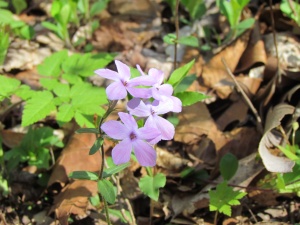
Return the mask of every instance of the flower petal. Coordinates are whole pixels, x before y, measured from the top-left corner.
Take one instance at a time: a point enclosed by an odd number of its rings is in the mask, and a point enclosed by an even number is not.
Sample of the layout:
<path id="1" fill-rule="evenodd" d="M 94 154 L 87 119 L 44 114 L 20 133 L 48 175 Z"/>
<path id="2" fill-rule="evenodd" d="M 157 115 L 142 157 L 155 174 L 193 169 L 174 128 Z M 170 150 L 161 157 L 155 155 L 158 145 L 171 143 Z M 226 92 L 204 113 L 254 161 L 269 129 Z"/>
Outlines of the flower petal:
<path id="1" fill-rule="evenodd" d="M 112 120 L 106 122 L 101 125 L 101 129 L 109 136 L 114 139 L 119 140 L 121 140 L 128 137 L 130 131 L 125 125 L 118 121 Z"/>
<path id="2" fill-rule="evenodd" d="M 149 123 L 146 127 L 146 125 L 143 127 L 139 129 L 138 130 L 139 139 L 146 140 L 154 139 L 154 138 L 158 137 L 161 133 L 158 129 L 158 128 L 154 126 L 150 126 Z"/>
<path id="3" fill-rule="evenodd" d="M 151 68 L 148 73 L 153 79 L 154 80 L 156 81 L 156 84 L 162 84 L 164 79 L 164 72 L 155 68 Z"/>
<path id="4" fill-rule="evenodd" d="M 133 131 L 137 130 L 138 128 L 138 126 L 135 120 L 132 115 L 128 114 L 129 113 L 119 112 L 118 114 L 121 120 L 127 128 L 128 130 Z"/>
<path id="5" fill-rule="evenodd" d="M 171 96 L 173 92 L 173 88 L 172 85 L 168 84 L 164 84 L 156 87 L 151 88 L 153 98 L 158 100 L 162 100 L 162 96 Z"/>
<path id="6" fill-rule="evenodd" d="M 116 72 L 112 70 L 108 69 L 99 69 L 93 72 L 97 73 L 96 74 L 104 78 L 109 79 L 116 81 L 120 80 L 120 75 Z"/>
<path id="7" fill-rule="evenodd" d="M 141 88 L 127 87 L 127 90 L 133 97 L 138 98 L 148 98 L 152 97 L 152 94 L 150 89 L 145 88 Z"/>
<path id="8" fill-rule="evenodd" d="M 127 91 L 125 87 L 124 86 L 121 81 L 116 81 L 112 83 L 106 88 L 106 93 L 109 100 L 117 100 L 124 99 L 127 95 Z"/>
<path id="9" fill-rule="evenodd" d="M 170 97 L 173 102 L 173 109 L 170 111 L 178 113 L 182 111 L 182 103 L 180 99 L 174 96 L 170 96 Z"/>
<path id="10" fill-rule="evenodd" d="M 173 102 L 171 100 L 163 101 L 154 100 L 152 103 L 152 108 L 158 116 L 159 115 L 164 114 L 169 112 L 172 111 L 173 107 Z"/>
<path id="11" fill-rule="evenodd" d="M 127 81 L 129 80 L 131 75 L 130 70 L 130 68 L 125 64 L 120 61 L 116 60 L 115 61 L 115 62 L 119 75 L 122 80 L 123 81 Z"/>
<path id="12" fill-rule="evenodd" d="M 151 115 L 151 111 L 150 107 L 152 106 L 147 105 L 141 100 L 138 98 L 132 98 L 127 104 L 127 108 L 130 113 L 131 114 L 140 117 L 146 117 L 150 115 Z"/>
<path id="13" fill-rule="evenodd" d="M 132 142 L 134 152 L 137 159 L 139 163 L 143 166 L 155 166 L 156 162 L 156 152 L 152 146 L 145 142 L 140 140 L 135 140 L 137 141 Z"/>
<path id="14" fill-rule="evenodd" d="M 161 139 L 164 140 L 169 140 L 173 139 L 175 132 L 175 130 L 174 125 L 167 120 L 159 116 L 154 116 L 153 119 L 155 122 L 158 129 L 161 133 Z"/>
<path id="15" fill-rule="evenodd" d="M 112 151 L 112 158 L 115 164 L 117 165 L 125 163 L 129 161 L 132 149 L 132 143 L 130 139 L 128 138 L 126 138 L 115 146 Z"/>

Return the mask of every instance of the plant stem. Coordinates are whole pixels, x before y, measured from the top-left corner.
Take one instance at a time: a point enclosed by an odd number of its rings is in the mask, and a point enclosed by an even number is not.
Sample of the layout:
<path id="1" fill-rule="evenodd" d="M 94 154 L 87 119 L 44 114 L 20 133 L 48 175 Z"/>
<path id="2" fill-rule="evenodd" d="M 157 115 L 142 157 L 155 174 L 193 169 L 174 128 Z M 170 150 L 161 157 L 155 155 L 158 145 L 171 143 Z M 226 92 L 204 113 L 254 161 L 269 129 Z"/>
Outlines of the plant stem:
<path id="1" fill-rule="evenodd" d="M 214 219 L 214 225 L 217 225 L 217 223 L 218 211 L 216 211 Z"/>
<path id="2" fill-rule="evenodd" d="M 174 44 L 174 71 L 177 67 L 177 41 L 179 37 L 179 0 L 176 0 L 175 15 L 175 26 L 176 32 L 175 30 L 176 34 L 176 40 Z"/>

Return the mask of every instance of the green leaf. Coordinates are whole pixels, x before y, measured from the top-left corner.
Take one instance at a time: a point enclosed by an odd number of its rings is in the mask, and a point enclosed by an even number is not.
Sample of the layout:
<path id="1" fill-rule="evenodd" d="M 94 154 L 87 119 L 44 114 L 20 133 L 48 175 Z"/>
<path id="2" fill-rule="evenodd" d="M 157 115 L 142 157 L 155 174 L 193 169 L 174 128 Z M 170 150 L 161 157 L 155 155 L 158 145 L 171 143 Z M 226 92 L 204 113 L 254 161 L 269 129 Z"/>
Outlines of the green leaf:
<path id="1" fill-rule="evenodd" d="M 145 194 L 152 199 L 156 201 L 158 201 L 159 193 L 159 188 L 164 187 L 166 183 L 166 178 L 164 174 L 160 173 L 159 173 L 152 177 L 148 176 L 148 175 L 140 179 L 139 184 L 140 190 Z"/>
<path id="2" fill-rule="evenodd" d="M 77 130 L 76 129 L 76 133 L 92 133 L 99 134 L 99 130 L 96 128 L 81 128 Z"/>
<path id="3" fill-rule="evenodd" d="M 238 168 L 238 160 L 235 155 L 234 155 L 230 153 L 227 153 L 221 158 L 220 163 L 220 170 L 221 174 L 225 181 L 226 180 L 230 180 L 235 174 Z"/>
<path id="4" fill-rule="evenodd" d="M 193 20 L 198 19 L 199 19 L 205 14 L 206 10 L 205 1 L 203 0 L 192 0 L 194 1 L 188 0 L 181 0 L 181 2 L 187 9 L 189 13 Z"/>
<path id="5" fill-rule="evenodd" d="M 168 44 L 171 44 L 172 45 L 176 43 L 176 35 L 172 33 L 170 33 L 168 34 L 163 37 L 163 41 Z"/>
<path id="6" fill-rule="evenodd" d="M 108 180 L 104 180 L 99 180 L 98 183 L 98 190 L 99 192 L 108 203 L 113 204 L 115 203 L 116 197 L 116 192 L 114 187 L 112 183 Z"/>
<path id="7" fill-rule="evenodd" d="M 15 8 L 17 14 L 20 14 L 23 10 L 27 8 L 27 4 L 25 0 L 12 0 L 13 7 Z"/>
<path id="8" fill-rule="evenodd" d="M 75 117 L 74 115 L 75 120 L 78 124 L 81 127 L 85 127 L 83 126 L 90 128 L 96 127 L 95 126 L 93 122 L 93 116 L 89 115 L 85 115 L 80 113 L 81 112 L 75 112 Z"/>
<path id="9" fill-rule="evenodd" d="M 45 21 L 44 20 L 41 24 L 42 26 L 56 33 L 57 34 L 59 34 L 60 30 L 59 32 L 59 27 L 52 23 Z"/>
<path id="10" fill-rule="evenodd" d="M 4 27 L 3 30 L 0 24 L 0 64 L 1 66 L 4 62 L 6 58 L 7 51 L 10 43 L 9 39 L 9 35 L 8 33 L 4 31 Z"/>
<path id="11" fill-rule="evenodd" d="M 89 152 L 89 155 L 92 155 L 96 153 L 101 147 L 103 145 L 104 139 L 100 137 L 101 138 L 97 138 L 97 139 L 91 148 Z"/>
<path id="12" fill-rule="evenodd" d="M 53 101 L 53 96 L 51 92 L 47 91 L 43 91 L 41 92 L 36 92 L 36 94 L 32 98 L 27 101 L 23 111 L 22 120 L 22 126 L 27 126 L 36 122 L 44 118 L 57 108 L 55 107 Z"/>
<path id="13" fill-rule="evenodd" d="M 56 116 L 56 120 L 60 122 L 67 122 L 71 121 L 71 120 L 74 116 L 75 112 L 74 114 L 74 109 L 72 105 L 68 104 L 64 104 L 58 107 L 58 111 Z"/>
<path id="14" fill-rule="evenodd" d="M 186 77 L 189 71 L 193 65 L 195 61 L 196 60 L 192 60 L 192 61 L 177 69 L 171 74 L 169 79 L 167 83 L 171 84 L 173 86 L 174 90 L 180 82 Z"/>
<path id="15" fill-rule="evenodd" d="M 181 37 L 178 39 L 178 43 L 189 46 L 195 47 L 199 47 L 199 43 L 197 38 L 193 36 L 184 36 L 186 37 Z"/>
<path id="16" fill-rule="evenodd" d="M 26 100 L 33 97 L 35 95 L 36 91 L 29 89 L 31 88 L 27 85 L 21 85 L 15 92 L 15 94 L 24 100 Z"/>
<path id="17" fill-rule="evenodd" d="M 49 90 L 53 90 L 53 88 L 57 86 L 59 83 L 60 82 L 56 79 L 48 78 L 40 78 L 40 81 L 39 79 L 41 86 L 42 84 L 42 87 Z"/>
<path id="18" fill-rule="evenodd" d="M 82 180 L 94 180 L 94 181 L 98 180 L 98 174 L 93 172 L 85 171 L 74 171 L 69 174 L 69 178 L 77 179 Z"/>
<path id="19" fill-rule="evenodd" d="M 197 78 L 198 77 L 194 74 L 190 75 L 189 75 L 183 78 L 182 80 L 174 90 L 175 95 L 176 93 L 186 91 L 192 84 Z"/>
<path id="20" fill-rule="evenodd" d="M 70 98 L 70 88 L 69 84 L 59 83 L 53 88 L 53 91 L 57 96 L 62 97 L 68 102 L 68 101 Z"/>
<path id="21" fill-rule="evenodd" d="M 112 175 L 121 171 L 128 167 L 130 165 L 129 161 L 128 163 L 121 164 L 110 168 L 104 169 L 103 174 L 102 176 L 104 177 L 102 178 L 106 178 L 112 176 Z"/>
<path id="22" fill-rule="evenodd" d="M 19 87 L 21 83 L 19 80 L 7 77 L 3 75 L 0 75 L 0 101 L 1 101 L 6 98 L 10 97 Z"/>
<path id="23" fill-rule="evenodd" d="M 96 1 L 96 2 L 92 4 L 90 11 L 90 15 L 91 17 L 95 16 L 95 15 L 100 13 L 107 7 L 108 1 L 109 0 L 101 0 L 99 1 L 100 0 Z"/>
<path id="24" fill-rule="evenodd" d="M 178 97 L 182 102 L 182 106 L 189 106 L 205 99 L 209 98 L 210 97 L 202 93 L 198 92 L 184 91 L 186 92 L 180 92 L 175 94 L 174 96 Z"/>
<path id="25" fill-rule="evenodd" d="M 8 10 L 4 9 L 0 9 L 0 23 L 4 24 L 7 25 L 5 24 L 10 24 L 14 21 L 13 14 Z"/>
<path id="26" fill-rule="evenodd" d="M 81 83 L 82 82 L 82 78 L 79 76 L 75 74 L 68 74 L 64 73 L 63 75 L 62 73 L 62 78 L 67 81 L 71 84 Z"/>
<path id="27" fill-rule="evenodd" d="M 61 64 L 68 58 L 68 54 L 67 50 L 63 50 L 53 54 L 45 59 L 42 64 L 38 65 L 37 69 L 39 74 L 41 75 L 48 76 L 57 77 L 60 75 L 61 71 Z"/>
<path id="28" fill-rule="evenodd" d="M 23 26 L 20 30 L 20 36 L 25 39 L 29 40 L 33 38 L 35 34 L 35 32 L 33 28 L 33 27 L 27 25 Z"/>
<path id="29" fill-rule="evenodd" d="M 234 191 L 233 188 L 228 186 L 226 181 L 217 185 L 216 190 L 211 190 L 209 191 L 210 203 L 209 207 L 210 211 L 217 211 L 224 214 L 228 216 L 231 216 L 231 206 L 235 205 L 239 205 L 240 203 L 238 200 L 244 197 L 247 193 L 242 192 L 238 191 Z"/>
<path id="30" fill-rule="evenodd" d="M 121 211 L 119 210 L 108 208 L 108 210 L 109 214 L 115 216 L 121 220 L 121 222 L 125 224 L 125 223 L 129 223 L 128 222 L 124 217 Z M 132 218 L 130 212 L 126 210 L 124 210 L 125 213 L 127 218 L 131 218 L 130 219 L 132 222 Z"/>

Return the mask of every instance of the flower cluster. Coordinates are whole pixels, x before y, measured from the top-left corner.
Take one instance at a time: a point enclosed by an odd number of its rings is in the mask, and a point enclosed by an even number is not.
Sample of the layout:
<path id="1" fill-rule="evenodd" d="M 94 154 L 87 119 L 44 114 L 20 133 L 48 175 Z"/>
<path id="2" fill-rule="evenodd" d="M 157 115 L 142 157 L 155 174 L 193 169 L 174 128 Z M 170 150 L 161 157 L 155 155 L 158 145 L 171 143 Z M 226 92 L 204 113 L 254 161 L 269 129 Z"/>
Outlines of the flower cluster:
<path id="1" fill-rule="evenodd" d="M 174 137 L 175 129 L 173 125 L 167 120 L 160 116 L 161 115 L 170 112 L 181 112 L 182 104 L 180 100 L 176 97 L 172 96 L 173 92 L 173 87 L 169 84 L 163 84 L 164 76 L 163 72 L 154 68 L 150 69 L 147 76 L 137 64 L 137 68 L 141 76 L 131 79 L 130 68 L 125 64 L 119 61 L 115 60 L 115 62 L 118 72 L 107 69 L 99 69 L 94 72 L 100 76 L 114 81 L 106 89 L 107 96 L 109 100 L 117 100 L 124 99 L 127 95 L 127 91 L 133 98 L 127 104 L 127 109 L 129 113 L 118 112 L 121 121 L 108 121 L 102 124 L 101 128 L 106 134 L 112 138 L 121 141 L 112 149 L 112 159 L 116 165 L 129 162 L 132 149 L 137 159 L 142 166 L 154 166 L 156 163 L 156 152 L 152 146 L 162 140 L 170 140 Z M 144 118 L 145 122 L 143 128 L 138 128 L 135 118 Z"/>

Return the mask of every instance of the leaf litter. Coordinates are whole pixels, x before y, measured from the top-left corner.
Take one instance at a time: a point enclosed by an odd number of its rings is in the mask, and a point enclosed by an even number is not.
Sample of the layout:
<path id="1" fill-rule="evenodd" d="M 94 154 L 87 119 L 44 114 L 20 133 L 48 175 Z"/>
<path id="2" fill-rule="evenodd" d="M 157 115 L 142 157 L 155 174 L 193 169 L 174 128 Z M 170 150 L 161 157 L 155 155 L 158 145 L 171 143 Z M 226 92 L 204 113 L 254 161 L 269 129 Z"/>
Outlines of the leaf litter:
<path id="1" fill-rule="evenodd" d="M 269 7 L 265 7 L 260 13 L 254 26 L 230 43 L 225 44 L 211 55 L 190 47 L 184 48 L 182 66 L 196 57 L 196 61 L 189 73 L 197 77 L 188 90 L 206 92 L 211 98 L 191 106 L 185 107 L 178 116 L 179 122 L 174 140 L 160 144 L 157 149 L 158 161 L 157 173 L 162 172 L 167 175 L 166 187 L 161 189 L 161 196 L 157 203 L 153 204 L 154 210 L 152 214 L 148 208 L 149 200 L 145 199 L 138 190 L 137 178 L 141 177 L 146 172 L 133 162 L 126 172 L 120 176 L 120 182 L 125 194 L 120 201 L 131 200 L 137 221 L 149 221 L 152 216 L 155 224 L 164 224 L 168 221 L 174 224 L 205 224 L 213 224 L 213 214 L 208 210 L 209 202 L 208 191 L 223 179 L 219 176 L 219 160 L 227 153 L 233 153 L 239 160 L 239 170 L 229 183 L 235 188 L 246 189 L 249 195 L 241 207 L 233 208 L 234 213 L 231 218 L 223 218 L 223 224 L 229 224 L 229 220 L 246 224 L 259 224 L 258 220 L 263 221 L 277 220 L 283 222 L 288 220 L 287 215 L 279 212 L 277 208 L 283 201 L 276 199 L 281 194 L 263 189 L 255 189 L 259 179 L 266 174 L 263 164 L 268 171 L 284 172 L 291 171 L 294 163 L 283 156 L 275 147 L 284 140 L 282 134 L 276 130 L 280 125 L 288 131 L 291 127 L 286 124 L 286 120 L 296 116 L 299 83 L 299 40 L 290 30 L 288 25 L 280 23 L 280 30 L 289 31 L 284 33 L 275 31 L 277 45 L 274 45 L 271 27 Z M 168 77 L 172 69 L 172 59 L 164 52 L 165 46 L 161 41 L 163 34 L 173 29 L 166 21 L 171 18 L 168 5 L 159 1 L 140 1 L 132 2 L 117 0 L 111 0 L 111 4 L 100 16 L 101 24 L 91 38 L 96 51 L 120 52 L 116 58 L 134 67 L 139 64 L 146 70 L 153 67 L 163 70 Z M 85 170 L 97 172 L 101 163 L 99 153 L 89 157 L 88 153 L 95 140 L 94 134 L 74 134 L 74 127 L 64 127 L 66 147 L 55 152 L 56 162 L 53 168 L 47 171 L 49 176 L 48 184 L 42 195 L 53 198 L 53 202 L 42 202 L 31 217 L 33 222 L 39 220 L 39 212 L 47 216 L 49 225 L 53 220 L 53 212 L 61 224 L 68 224 L 68 217 L 76 215 L 75 220 L 86 218 L 93 218 L 93 224 L 101 224 L 101 218 L 92 215 L 99 210 L 90 204 L 89 198 L 97 193 L 96 182 L 90 181 L 69 179 L 68 174 L 73 171 Z M 35 67 L 40 64 L 46 56 L 63 48 L 63 44 L 52 34 L 40 33 L 34 42 L 23 43 L 19 38 L 14 40 L 9 49 L 9 56 L 1 69 L 2 73 L 15 77 L 34 88 L 40 88 L 40 76 Z M 1 138 L 7 151 L 20 143 L 24 134 L 9 130 L 21 123 L 17 116 L 1 118 L 1 123 L 5 125 L 5 129 L 1 129 Z M 249 105 L 228 73 L 221 59 L 225 60 L 236 81 L 261 115 L 264 132 L 261 134 Z M 288 201 L 286 209 L 293 204 L 296 209 L 300 206 L 293 201 L 293 196 L 286 194 Z M 214 24 L 208 18 L 214 14 L 212 8 L 208 9 L 211 14 L 203 17 L 202 23 Z M 1 208 L 5 216 L 9 215 L 9 211 L 4 208 L 11 203 L 6 199 Z M 23 167 L 23 172 L 36 176 L 38 171 Z M 106 153 L 108 157 L 114 143 L 106 142 Z M 44 126 L 53 123 L 53 116 L 42 121 Z M 220 35 L 225 35 L 228 24 L 223 21 L 220 25 L 224 28 Z M 25 199 L 17 199 L 13 204 L 26 204 Z M 19 113 L 23 107 L 16 107 L 12 112 Z M 12 186 L 16 194 L 20 192 L 20 187 Z M 33 176 L 29 175 L 23 177 L 30 182 Z M 186 168 L 191 170 L 186 175 L 182 175 Z M 15 219 L 20 219 L 24 213 L 20 213 Z M 187 12 L 181 8 L 181 12 L 184 16 Z M 262 161 L 256 156 L 259 151 Z M 280 14 L 282 21 L 288 20 Z M 1 104 L 0 109 L 8 110 Z M 280 55 L 277 59 L 276 47 Z M 33 196 L 37 200 L 40 196 Z"/>

